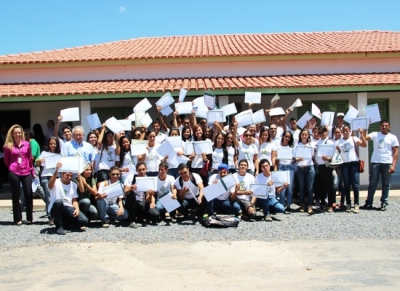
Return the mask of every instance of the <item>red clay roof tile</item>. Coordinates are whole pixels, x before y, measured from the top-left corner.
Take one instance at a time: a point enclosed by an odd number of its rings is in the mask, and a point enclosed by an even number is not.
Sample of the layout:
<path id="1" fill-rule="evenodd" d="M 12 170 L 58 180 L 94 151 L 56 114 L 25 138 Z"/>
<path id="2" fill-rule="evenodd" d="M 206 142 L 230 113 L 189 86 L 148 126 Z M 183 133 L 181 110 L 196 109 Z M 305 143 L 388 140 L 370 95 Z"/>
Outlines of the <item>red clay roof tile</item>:
<path id="1" fill-rule="evenodd" d="M 240 56 L 261 56 L 284 55 L 319 54 L 360 53 L 400 52 L 400 32 L 380 31 L 350 31 L 346 32 L 322 32 L 300 33 L 253 34 L 225 35 L 185 36 L 140 38 L 101 44 L 22 54 L 0 56 L 0 64 L 39 63 L 74 62 L 111 60 L 155 59 L 162 58 L 194 58 Z"/>
<path id="2" fill-rule="evenodd" d="M 47 83 L 32 83 L 0 84 L 0 97 L 27 96 L 42 96 L 95 94 L 147 92 L 152 92 L 179 91 L 182 87 L 191 90 L 201 91 L 206 90 L 217 90 L 277 88 L 296 88 L 362 86 L 393 85 L 400 85 L 400 73 L 372 73 L 370 74 L 343 74 L 321 75 L 292 75 L 270 76 L 226 77 L 182 78 L 147 80 L 116 80 L 69 82 Z"/>

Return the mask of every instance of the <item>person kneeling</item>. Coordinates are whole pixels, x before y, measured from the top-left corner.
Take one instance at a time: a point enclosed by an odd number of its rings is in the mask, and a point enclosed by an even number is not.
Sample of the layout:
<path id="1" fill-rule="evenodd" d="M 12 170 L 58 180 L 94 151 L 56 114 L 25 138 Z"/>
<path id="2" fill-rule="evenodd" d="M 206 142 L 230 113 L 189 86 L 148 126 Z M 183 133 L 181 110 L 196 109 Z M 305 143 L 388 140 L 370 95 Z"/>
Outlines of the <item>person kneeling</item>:
<path id="1" fill-rule="evenodd" d="M 86 226 L 88 223 L 88 218 L 84 214 L 80 212 L 79 207 L 78 200 L 77 185 L 71 181 L 73 177 L 73 173 L 65 172 L 61 173 L 61 178 L 57 178 L 59 166 L 61 167 L 60 161 L 56 166 L 56 170 L 50 179 L 48 186 L 50 190 L 50 202 L 48 210 L 54 219 L 57 234 L 62 235 L 66 234 L 63 225 L 71 224 L 78 227 L 82 230 L 86 230 Z"/>
<path id="2" fill-rule="evenodd" d="M 112 166 L 108 174 L 110 179 L 100 183 L 98 193 L 96 196 L 97 202 L 97 207 L 99 211 L 99 216 L 101 220 L 101 226 L 105 228 L 109 227 L 109 218 L 113 220 L 123 220 L 128 218 L 128 211 L 124 209 L 123 202 L 123 185 L 119 182 L 120 172 L 119 168 L 116 166 Z M 108 197 L 107 193 L 105 193 L 105 187 L 109 186 L 111 185 L 116 186 L 117 189 L 120 189 L 120 195 L 114 191 L 115 195 L 113 193 L 112 197 Z M 115 185 L 113 184 L 118 183 Z"/>
<path id="3" fill-rule="evenodd" d="M 276 213 L 283 213 L 285 210 L 284 206 L 276 199 L 276 192 L 279 193 L 288 187 L 288 183 L 284 183 L 281 187 L 274 187 L 274 183 L 271 177 L 270 167 L 270 163 L 268 159 L 262 159 L 259 164 L 259 168 L 263 171 L 256 176 L 255 183 L 258 184 L 268 184 L 268 191 L 266 199 L 262 199 L 263 210 L 265 221 L 270 222 L 272 221 L 271 212 Z"/>

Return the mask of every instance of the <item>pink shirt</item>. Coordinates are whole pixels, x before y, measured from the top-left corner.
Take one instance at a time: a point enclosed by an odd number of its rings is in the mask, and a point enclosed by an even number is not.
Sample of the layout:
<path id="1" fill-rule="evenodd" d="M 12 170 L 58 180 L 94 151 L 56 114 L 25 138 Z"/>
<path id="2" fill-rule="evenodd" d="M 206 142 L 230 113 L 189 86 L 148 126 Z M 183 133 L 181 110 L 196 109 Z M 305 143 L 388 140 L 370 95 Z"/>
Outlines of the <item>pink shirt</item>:
<path id="1" fill-rule="evenodd" d="M 11 150 L 7 147 L 4 147 L 4 162 L 10 171 L 19 176 L 26 176 L 32 173 L 34 177 L 34 170 L 33 166 L 31 148 L 29 142 L 23 140 L 20 147 L 14 144 Z M 19 157 L 20 159 L 20 163 L 18 163 Z"/>

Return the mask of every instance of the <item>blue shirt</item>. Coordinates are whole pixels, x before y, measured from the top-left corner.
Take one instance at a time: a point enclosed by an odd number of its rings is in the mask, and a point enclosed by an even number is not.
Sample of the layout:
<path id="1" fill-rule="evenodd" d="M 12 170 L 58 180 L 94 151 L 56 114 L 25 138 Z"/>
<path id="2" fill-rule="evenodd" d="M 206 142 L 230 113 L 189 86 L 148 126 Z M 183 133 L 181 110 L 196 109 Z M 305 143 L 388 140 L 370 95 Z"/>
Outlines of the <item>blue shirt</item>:
<path id="1" fill-rule="evenodd" d="M 76 153 L 78 153 L 83 157 L 86 162 L 91 163 L 94 161 L 95 157 L 95 152 L 93 147 L 90 143 L 83 141 L 79 145 L 75 140 L 71 140 L 71 141 L 65 143 L 62 148 L 61 155 L 66 157 L 75 156 Z"/>

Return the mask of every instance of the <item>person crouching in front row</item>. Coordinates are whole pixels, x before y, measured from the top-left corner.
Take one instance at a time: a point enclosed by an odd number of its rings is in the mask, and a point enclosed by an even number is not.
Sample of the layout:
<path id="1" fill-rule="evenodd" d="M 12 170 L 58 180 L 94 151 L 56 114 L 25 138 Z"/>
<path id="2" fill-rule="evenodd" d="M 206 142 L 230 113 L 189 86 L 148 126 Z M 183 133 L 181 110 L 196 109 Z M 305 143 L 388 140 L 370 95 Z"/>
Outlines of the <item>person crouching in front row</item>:
<path id="1" fill-rule="evenodd" d="M 73 173 L 65 172 L 61 173 L 61 177 L 57 178 L 58 174 L 58 170 L 61 166 L 60 162 L 56 164 L 56 169 L 49 181 L 48 186 L 50 190 L 50 203 L 48 209 L 48 211 L 54 219 L 57 234 L 61 235 L 65 235 L 66 233 L 63 226 L 70 224 L 79 227 L 82 231 L 86 230 L 86 226 L 88 223 L 88 219 L 84 214 L 80 212 L 78 200 L 77 185 L 72 181 Z"/>

